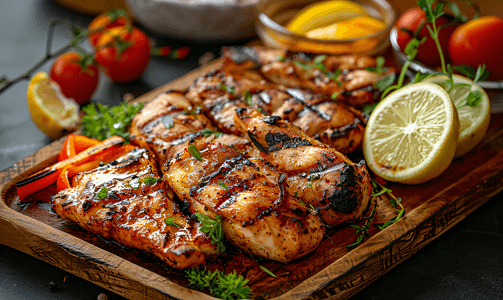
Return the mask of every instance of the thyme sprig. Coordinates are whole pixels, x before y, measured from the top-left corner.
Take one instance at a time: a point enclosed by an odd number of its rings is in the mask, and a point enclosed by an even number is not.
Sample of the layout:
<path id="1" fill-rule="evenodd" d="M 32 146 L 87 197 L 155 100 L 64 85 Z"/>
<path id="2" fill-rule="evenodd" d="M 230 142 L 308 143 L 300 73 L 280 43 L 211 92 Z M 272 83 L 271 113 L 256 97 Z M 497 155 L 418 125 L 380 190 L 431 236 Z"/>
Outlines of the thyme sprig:
<path id="1" fill-rule="evenodd" d="M 300 61 L 294 61 L 295 65 L 296 64 L 305 70 L 311 69 L 312 68 L 316 68 L 319 70 L 326 76 L 337 83 L 337 85 L 342 86 L 342 82 L 338 81 L 337 79 L 341 73 L 341 70 L 338 69 L 333 72 L 329 71 L 323 63 L 327 56 L 325 55 L 319 55 L 314 58 L 312 63 L 308 64 L 304 63 Z"/>
<path id="2" fill-rule="evenodd" d="M 356 229 L 355 238 L 355 242 L 351 244 L 346 246 L 348 248 L 356 246 L 360 244 L 364 240 L 365 236 L 369 237 L 370 236 L 368 230 L 369 228 L 370 230 L 370 225 L 374 217 L 376 209 L 375 205 L 372 210 L 368 216 L 364 216 L 365 222 L 363 226 L 361 227 L 357 225 L 353 224 L 349 226 Z"/>
<path id="3" fill-rule="evenodd" d="M 398 213 L 398 215 L 385 222 L 385 223 L 380 225 L 376 223 L 376 227 L 381 230 L 386 228 L 395 223 L 402 218 L 405 213 L 405 209 L 401 203 L 401 198 L 398 198 L 393 195 L 392 190 L 385 187 L 376 181 L 372 180 L 371 182 L 373 187 L 373 192 L 370 196 L 379 196 L 387 193 L 391 206 L 392 205 Z M 379 190 L 377 189 L 382 188 Z"/>

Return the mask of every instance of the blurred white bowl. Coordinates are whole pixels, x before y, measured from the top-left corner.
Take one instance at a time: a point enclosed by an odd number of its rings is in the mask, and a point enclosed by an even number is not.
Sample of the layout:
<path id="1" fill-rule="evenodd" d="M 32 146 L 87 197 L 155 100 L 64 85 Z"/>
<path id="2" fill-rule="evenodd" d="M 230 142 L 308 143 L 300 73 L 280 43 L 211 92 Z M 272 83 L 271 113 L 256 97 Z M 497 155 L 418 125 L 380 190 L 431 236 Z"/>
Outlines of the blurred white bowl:
<path id="1" fill-rule="evenodd" d="M 133 13 L 138 22 L 153 32 L 166 36 L 199 41 L 229 41 L 253 37 L 255 35 L 254 22 L 257 13 L 255 8 L 256 0 L 127 0 L 126 3 L 128 7 Z"/>

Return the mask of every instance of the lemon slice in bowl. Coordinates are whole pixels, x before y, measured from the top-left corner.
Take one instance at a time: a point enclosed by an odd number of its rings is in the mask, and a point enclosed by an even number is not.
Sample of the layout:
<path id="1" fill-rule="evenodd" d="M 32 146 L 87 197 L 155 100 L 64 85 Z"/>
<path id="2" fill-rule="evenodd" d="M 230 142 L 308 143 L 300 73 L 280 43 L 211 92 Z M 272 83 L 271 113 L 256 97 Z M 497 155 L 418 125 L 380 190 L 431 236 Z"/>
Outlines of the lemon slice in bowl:
<path id="1" fill-rule="evenodd" d="M 370 117 L 364 133 L 363 152 L 368 165 L 376 174 L 386 180 L 408 184 L 419 184 L 427 181 L 441 174 L 450 164 L 454 156 L 459 134 L 459 123 L 457 113 L 449 94 L 440 86 L 432 83 L 419 83 L 406 86 L 390 94 L 376 106 Z"/>
<path id="2" fill-rule="evenodd" d="M 367 14 L 363 6 L 355 2 L 343 0 L 333 0 L 327 1 L 316 2 L 305 7 L 295 14 L 291 21 L 285 26 L 294 33 L 303 34 L 310 30 L 317 28 L 324 27 L 337 22 L 346 20 L 354 17 L 367 15 Z"/>
<path id="3" fill-rule="evenodd" d="M 449 94 L 457 109 L 460 125 L 460 134 L 455 157 L 459 157 L 464 155 L 476 146 L 484 137 L 489 125 L 491 112 L 490 100 L 485 91 L 480 86 L 464 76 L 457 75 L 453 75 L 453 80 L 454 84 Z M 447 84 L 448 77 L 444 75 L 437 75 L 428 78 L 424 81 L 437 83 L 445 89 Z M 469 100 L 470 91 L 474 92 L 473 97 Z M 467 100 L 473 104 L 470 106 Z"/>
<path id="4" fill-rule="evenodd" d="M 79 110 L 79 105 L 73 99 L 67 98 L 62 94 L 59 85 L 50 79 L 45 72 L 38 72 L 29 82 L 27 93 L 27 102 L 29 111 L 32 119 L 37 127 L 49 137 L 52 139 L 56 139 L 76 129 L 80 125 Z"/>

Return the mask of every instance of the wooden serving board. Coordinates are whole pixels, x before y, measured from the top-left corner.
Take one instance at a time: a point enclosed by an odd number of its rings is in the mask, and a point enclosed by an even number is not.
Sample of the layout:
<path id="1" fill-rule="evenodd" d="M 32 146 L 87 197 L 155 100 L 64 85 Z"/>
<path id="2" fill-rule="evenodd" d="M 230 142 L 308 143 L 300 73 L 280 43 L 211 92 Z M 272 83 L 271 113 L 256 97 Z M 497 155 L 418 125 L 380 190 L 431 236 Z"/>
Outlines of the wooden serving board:
<path id="1" fill-rule="evenodd" d="M 208 260 L 207 267 L 212 270 L 216 268 L 228 273 L 235 270 L 247 278 L 254 293 L 252 298 L 263 299 L 298 299 L 347 298 L 361 289 L 433 240 L 503 189 L 503 115 L 493 115 L 488 133 L 480 145 L 462 158 L 455 160 L 443 174 L 428 183 L 414 186 L 390 185 L 394 195 L 401 198 L 407 214 L 401 220 L 382 231 L 373 226 L 369 230 L 370 236 L 363 244 L 352 248 L 345 247 L 355 241 L 355 229 L 347 226 L 330 229 L 320 245 L 313 253 L 287 264 L 264 260 L 255 260 L 233 248 L 217 258 Z M 0 173 L 0 243 L 24 252 L 130 299 L 213 299 L 208 293 L 190 289 L 184 275 L 184 271 L 172 269 L 150 254 L 124 247 L 81 229 L 73 223 L 62 219 L 50 210 L 49 199 L 55 192 L 55 187 L 51 186 L 29 197 L 29 202 L 20 202 L 15 190 L 14 183 L 55 162 L 64 139 L 60 139 L 34 153 Z M 215 61 L 136 99 L 147 102 L 161 92 L 172 89 L 185 91 L 198 76 L 218 67 L 220 61 Z M 378 206 L 374 223 L 382 223 L 397 215 L 385 197 L 376 199 Z M 277 275 L 275 279 L 261 270 L 259 266 L 264 266 Z"/>

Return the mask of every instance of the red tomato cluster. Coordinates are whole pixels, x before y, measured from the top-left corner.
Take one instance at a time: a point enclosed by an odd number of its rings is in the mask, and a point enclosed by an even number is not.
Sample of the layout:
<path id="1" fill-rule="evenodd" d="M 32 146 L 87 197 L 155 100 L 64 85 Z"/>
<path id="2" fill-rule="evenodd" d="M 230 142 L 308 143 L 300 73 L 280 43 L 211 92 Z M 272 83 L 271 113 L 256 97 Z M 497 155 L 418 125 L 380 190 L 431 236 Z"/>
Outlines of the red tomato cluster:
<path id="1" fill-rule="evenodd" d="M 61 55 L 55 60 L 50 73 L 51 79 L 59 84 L 64 95 L 69 98 L 73 98 L 78 104 L 83 105 L 89 103 L 92 95 L 96 90 L 99 79 L 99 72 L 95 64 L 115 83 L 130 83 L 141 77 L 149 62 L 151 55 L 151 48 L 149 40 L 146 34 L 138 28 L 130 26 L 130 20 L 125 15 L 117 15 L 116 11 L 98 15 L 90 24 L 88 28 L 89 34 L 88 38 L 89 42 L 94 48 L 94 60 L 76 52 L 68 52 Z"/>
<path id="2" fill-rule="evenodd" d="M 418 47 L 418 53 L 415 59 L 416 60 L 430 67 L 436 67 L 440 65 L 440 57 L 435 42 L 431 37 L 427 27 L 433 25 L 427 21 L 426 14 L 421 8 L 417 7 L 408 10 L 403 13 L 396 22 L 395 27 L 397 30 L 397 41 L 399 46 L 403 50 L 407 44 L 414 36 L 418 29 L 422 26 L 417 36 L 418 41 L 425 37 L 426 37 L 426 41 Z M 457 26 L 456 24 L 452 24 L 439 31 L 439 39 L 444 55 L 448 61 L 447 51 L 450 37 Z M 447 17 L 442 16 L 436 20 L 435 25 L 438 27 L 450 21 Z M 406 31 L 402 30 L 403 27 Z"/>
<path id="3" fill-rule="evenodd" d="M 485 64 L 488 72 L 490 73 L 489 80 L 503 80 L 503 19 L 495 16 L 486 16 L 471 20 L 463 24 L 452 22 L 448 17 L 442 16 L 435 23 L 437 27 L 448 22 L 453 24 L 441 29 L 439 33 L 439 39 L 446 62 L 455 65 L 468 65 L 475 69 L 480 65 Z M 397 32 L 397 42 L 402 51 L 417 31 L 417 39 L 427 38 L 424 44 L 420 45 L 415 60 L 435 69 L 440 66 L 440 58 L 437 47 L 426 26 L 432 26 L 427 21 L 425 12 L 419 6 L 406 11 L 400 16 L 395 25 Z M 422 27 L 418 32 L 421 25 Z"/>

